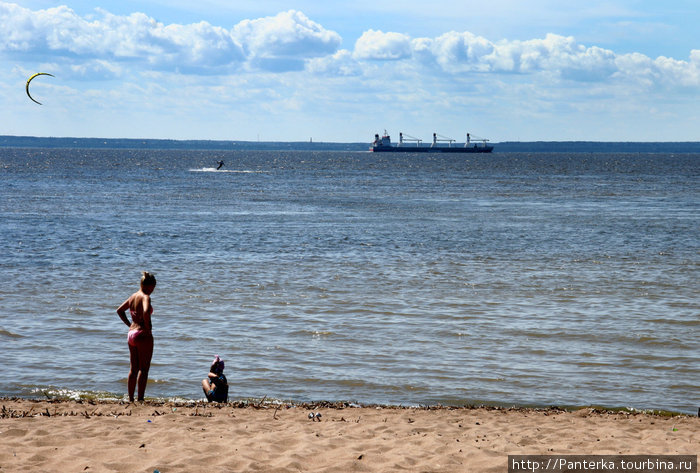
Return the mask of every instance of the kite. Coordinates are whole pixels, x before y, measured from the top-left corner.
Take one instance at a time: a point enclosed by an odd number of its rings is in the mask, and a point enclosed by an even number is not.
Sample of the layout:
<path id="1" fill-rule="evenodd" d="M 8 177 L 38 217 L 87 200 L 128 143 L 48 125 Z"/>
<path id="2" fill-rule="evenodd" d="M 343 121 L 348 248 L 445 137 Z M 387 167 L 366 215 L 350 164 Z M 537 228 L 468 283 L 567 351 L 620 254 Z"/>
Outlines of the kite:
<path id="1" fill-rule="evenodd" d="M 26 83 L 26 92 L 29 98 L 36 103 L 40 105 L 42 104 L 36 100 L 30 95 L 29 88 L 30 82 L 36 77 L 40 75 L 47 75 L 53 77 L 54 77 L 52 74 L 43 72 L 33 74 L 31 77 L 30 76 Z"/>

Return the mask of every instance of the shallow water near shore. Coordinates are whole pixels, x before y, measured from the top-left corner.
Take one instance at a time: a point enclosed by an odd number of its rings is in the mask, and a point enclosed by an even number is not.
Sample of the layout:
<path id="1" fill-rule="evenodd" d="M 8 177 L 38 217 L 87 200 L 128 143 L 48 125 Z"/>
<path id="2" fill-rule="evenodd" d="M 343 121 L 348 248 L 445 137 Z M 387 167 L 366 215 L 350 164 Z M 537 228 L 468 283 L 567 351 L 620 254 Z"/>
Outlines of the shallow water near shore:
<path id="1" fill-rule="evenodd" d="M 0 396 L 41 396 L 42 390 L 124 394 L 128 362 L 126 329 L 114 310 L 138 285 L 141 270 L 154 271 L 159 283 L 153 295 L 155 350 L 147 396 L 200 399 L 200 384 L 215 353 L 224 357 L 233 398 L 317 399 L 396 404 L 604 405 L 696 413 L 700 402 L 699 208 L 700 155 L 634 154 L 495 153 L 487 156 L 391 156 L 344 152 L 223 152 L 195 151 L 0 149 L 0 242 L 4 250 L 0 258 Z M 217 160 L 224 160 L 226 172 L 214 171 Z"/>

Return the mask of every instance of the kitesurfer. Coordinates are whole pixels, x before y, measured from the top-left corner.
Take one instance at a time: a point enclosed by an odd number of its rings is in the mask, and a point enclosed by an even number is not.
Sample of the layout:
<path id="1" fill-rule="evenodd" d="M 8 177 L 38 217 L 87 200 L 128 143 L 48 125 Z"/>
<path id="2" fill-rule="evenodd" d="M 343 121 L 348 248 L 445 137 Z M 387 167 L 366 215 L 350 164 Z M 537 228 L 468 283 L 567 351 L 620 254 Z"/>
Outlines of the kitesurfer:
<path id="1" fill-rule="evenodd" d="M 225 161 L 221 160 L 219 162 L 218 160 L 218 165 L 217 170 L 221 169 L 222 166 L 223 168 L 224 162 Z"/>

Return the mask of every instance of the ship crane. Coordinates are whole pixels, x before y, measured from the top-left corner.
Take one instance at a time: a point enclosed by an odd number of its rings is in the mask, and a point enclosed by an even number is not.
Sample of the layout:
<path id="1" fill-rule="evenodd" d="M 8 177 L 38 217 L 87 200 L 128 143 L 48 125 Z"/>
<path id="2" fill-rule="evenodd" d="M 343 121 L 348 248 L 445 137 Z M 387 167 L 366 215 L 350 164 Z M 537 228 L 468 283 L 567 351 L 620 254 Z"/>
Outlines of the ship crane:
<path id="1" fill-rule="evenodd" d="M 404 135 L 401 131 L 399 134 L 399 146 L 402 146 L 404 142 L 416 142 L 416 146 L 419 147 L 423 140 L 418 138 L 416 138 L 410 135 Z"/>
<path id="2" fill-rule="evenodd" d="M 451 138 L 440 135 L 436 133 L 433 133 L 433 142 L 432 146 L 434 146 L 439 142 L 449 142 L 449 146 L 451 147 L 453 145 L 451 144 L 457 141 Z"/>
<path id="3" fill-rule="evenodd" d="M 479 141 L 483 142 L 483 146 L 486 147 L 487 145 L 486 143 L 491 140 L 478 137 L 472 137 L 469 132 L 468 134 L 467 132 L 466 142 L 465 143 L 465 147 L 469 147 L 472 140 L 473 138 L 475 141 Z M 477 147 L 476 143 L 474 146 Z"/>

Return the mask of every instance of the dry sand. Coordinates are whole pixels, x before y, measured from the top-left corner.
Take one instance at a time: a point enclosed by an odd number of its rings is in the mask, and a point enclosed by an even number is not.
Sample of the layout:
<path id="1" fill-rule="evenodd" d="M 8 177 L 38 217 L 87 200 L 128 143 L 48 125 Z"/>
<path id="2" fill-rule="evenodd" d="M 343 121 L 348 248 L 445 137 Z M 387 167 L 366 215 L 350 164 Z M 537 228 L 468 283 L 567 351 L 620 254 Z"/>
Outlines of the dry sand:
<path id="1" fill-rule="evenodd" d="M 115 402 L 43 401 L 0 399 L 0 472 L 180 472 L 395 472 L 507 472 L 508 454 L 689 454 L 696 455 L 700 449 L 700 418 L 688 416 L 665 417 L 657 415 L 602 412 L 586 409 L 570 412 L 548 409 L 346 407 L 342 404 L 309 406 L 263 404 L 246 406 L 158 402 L 131 404 Z M 311 410 L 322 413 L 321 421 L 312 421 L 307 417 Z"/>

